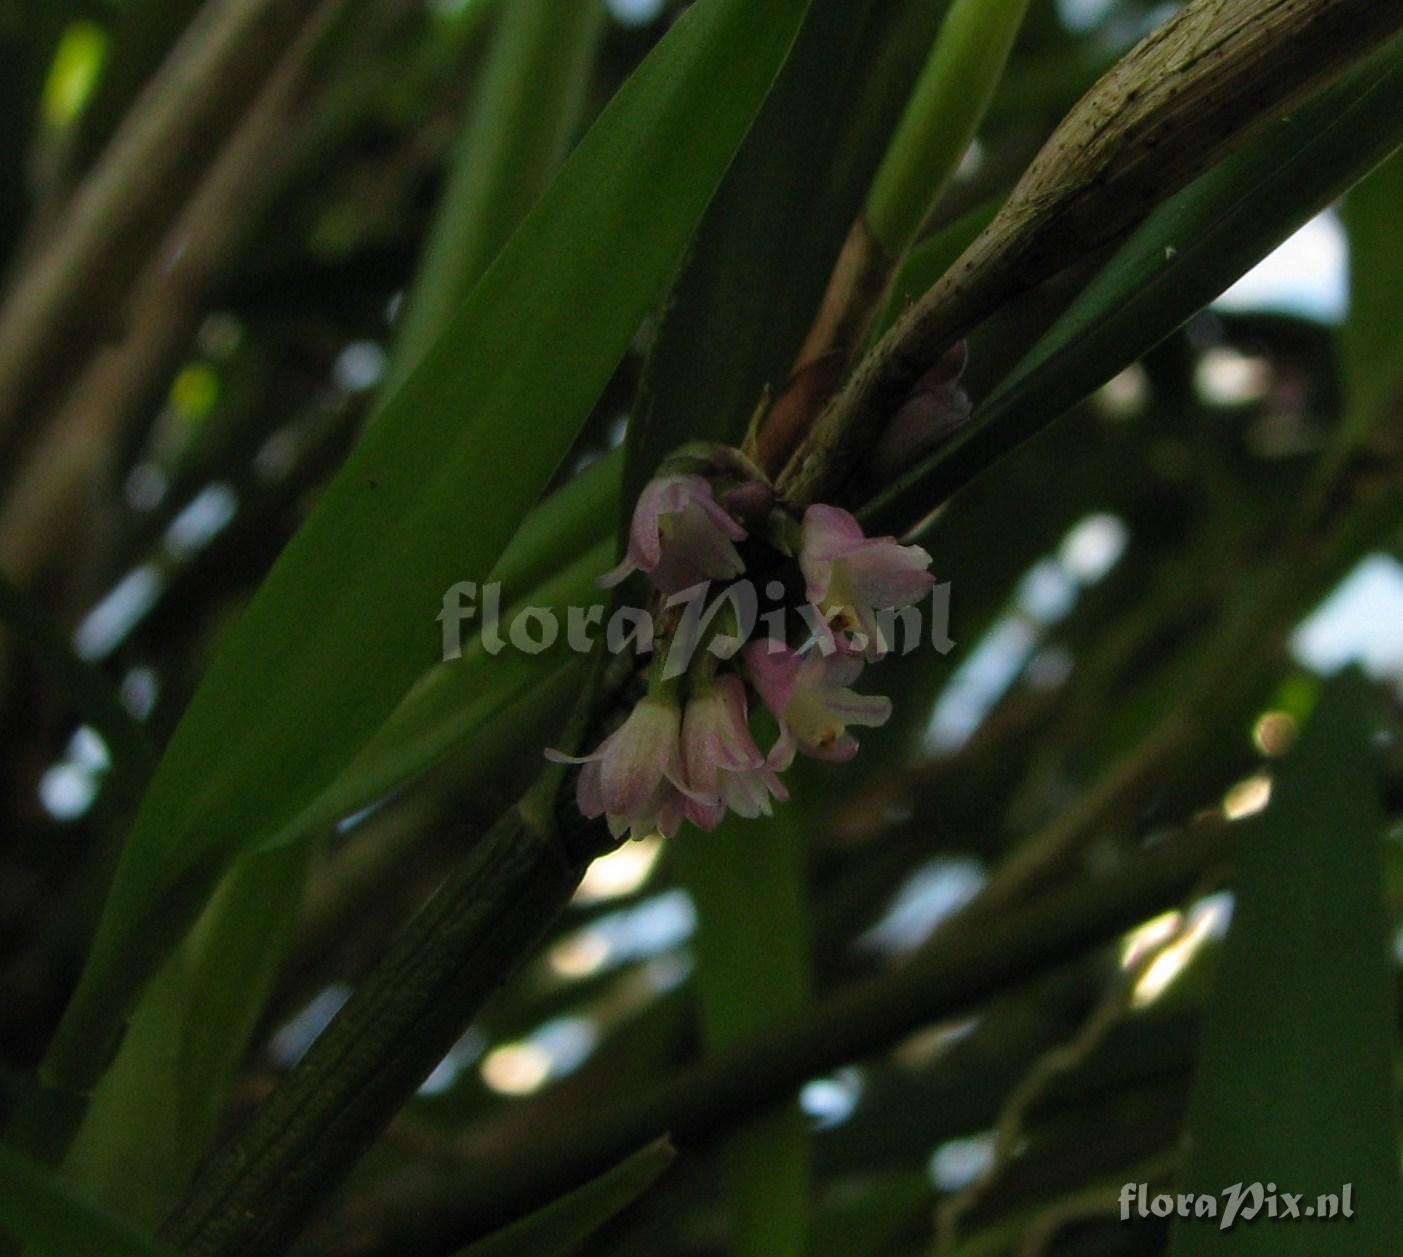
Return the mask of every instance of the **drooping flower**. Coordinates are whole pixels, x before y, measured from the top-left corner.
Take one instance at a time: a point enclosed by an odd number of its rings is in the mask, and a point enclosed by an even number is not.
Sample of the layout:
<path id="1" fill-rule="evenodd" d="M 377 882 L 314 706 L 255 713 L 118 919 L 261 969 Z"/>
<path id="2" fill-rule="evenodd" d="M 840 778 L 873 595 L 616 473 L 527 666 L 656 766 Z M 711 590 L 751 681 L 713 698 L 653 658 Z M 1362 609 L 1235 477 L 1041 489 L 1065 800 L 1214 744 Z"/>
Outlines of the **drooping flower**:
<path id="1" fill-rule="evenodd" d="M 688 798 L 681 756 L 680 737 L 681 711 L 673 699 L 647 695 L 637 703 L 625 721 L 586 756 L 573 757 L 551 749 L 545 755 L 554 762 L 584 765 L 577 782 L 577 805 L 586 817 L 606 816 L 610 831 L 617 837 L 628 831 L 631 838 L 641 838 L 657 832 L 670 837 L 682 823 Z"/>
<path id="2" fill-rule="evenodd" d="M 766 604 L 782 617 L 797 604 L 817 641 L 796 650 L 781 636 L 750 641 L 743 670 L 718 672 L 714 660 L 693 658 L 702 645 L 726 660 L 753 631 L 758 609 L 754 598 L 713 627 L 711 614 L 665 616 L 659 642 L 666 650 L 653 670 L 648 697 L 589 755 L 573 758 L 549 751 L 551 759 L 582 765 L 577 787 L 578 806 L 587 817 L 605 816 L 614 835 L 673 834 L 685 819 L 708 831 L 717 828 L 729 810 L 748 818 L 771 814 L 773 801 L 789 798 L 779 776 L 799 753 L 835 762 L 851 759 L 859 749 L 852 728 L 881 726 L 893 710 L 886 697 L 859 694 L 851 688 L 867 659 L 876 659 L 890 650 L 888 614 L 909 606 L 935 587 L 928 553 L 888 536 L 868 538 L 855 516 L 836 506 L 811 504 L 802 515 L 777 497 L 774 485 L 742 450 L 696 442 L 673 453 L 644 488 L 632 515 L 626 557 L 598 583 L 614 586 L 636 571 L 647 573 L 655 589 L 666 595 L 686 594 L 709 580 L 732 582 L 747 569 L 736 543 L 747 539 L 765 583 Z M 749 728 L 748 681 L 779 724 L 779 737 L 768 754 L 762 752 Z M 950 357 L 915 390 L 934 393 L 957 380 L 960 365 Z M 678 652 L 687 657 L 677 671 L 670 666 Z M 684 710 L 676 698 L 681 686 L 688 695 Z"/>
<path id="3" fill-rule="evenodd" d="M 814 651 L 804 655 L 781 643 L 763 640 L 751 643 L 745 651 L 746 665 L 755 688 L 780 725 L 781 736 L 771 757 L 772 766 L 782 770 L 790 765 L 796 750 L 814 758 L 836 761 L 848 761 L 858 753 L 858 741 L 848 730 L 848 726 L 878 727 L 891 716 L 892 704 L 886 697 L 861 695 L 849 688 L 863 669 L 862 657 L 842 646 L 830 656 Z"/>
<path id="4" fill-rule="evenodd" d="M 715 499 L 711 482 L 699 473 L 662 474 L 649 482 L 640 495 L 632 519 L 627 554 L 622 562 L 598 581 L 604 588 L 616 585 L 637 569 L 649 574 L 655 586 L 665 593 L 676 593 L 709 579 L 730 580 L 744 572 L 744 564 L 733 543 L 746 538 L 746 531 Z"/>
<path id="5" fill-rule="evenodd" d="M 789 797 L 772 764 L 760 750 L 749 730 L 746 693 L 743 681 L 734 673 L 723 674 L 689 698 L 683 718 L 681 740 L 682 756 L 687 782 L 694 794 L 686 802 L 686 817 L 705 831 L 715 830 L 729 809 L 746 818 L 771 815 L 771 797 L 784 801 Z"/>
<path id="6" fill-rule="evenodd" d="M 876 615 L 877 611 L 898 609 L 912 604 L 933 588 L 934 578 L 928 569 L 932 558 L 923 548 L 899 544 L 894 537 L 867 538 L 855 517 L 839 507 L 817 504 L 808 507 L 803 517 L 799 560 L 809 601 L 818 608 L 826 625 L 864 634 L 868 658 L 876 659 L 890 648 Z"/>

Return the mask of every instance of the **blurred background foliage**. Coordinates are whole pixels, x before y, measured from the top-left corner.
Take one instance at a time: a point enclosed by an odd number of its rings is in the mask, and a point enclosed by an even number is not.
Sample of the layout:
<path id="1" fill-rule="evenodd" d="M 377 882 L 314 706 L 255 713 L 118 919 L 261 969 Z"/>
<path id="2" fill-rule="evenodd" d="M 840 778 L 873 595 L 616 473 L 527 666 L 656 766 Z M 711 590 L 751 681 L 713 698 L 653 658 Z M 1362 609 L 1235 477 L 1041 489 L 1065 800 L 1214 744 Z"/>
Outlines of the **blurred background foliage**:
<path id="1" fill-rule="evenodd" d="M 988 428 L 883 508 L 892 529 L 914 528 L 951 590 L 951 653 L 924 649 L 869 674 L 898 712 L 849 766 L 792 773 L 793 802 L 771 820 L 630 843 L 592 864 L 571 901 L 296 1242 L 303 1254 L 445 1254 L 514 1223 L 475 1252 L 873 1257 L 1208 1252 L 1207 1230 L 1118 1217 L 1121 1183 L 1210 1191 L 1253 1177 L 1312 1194 L 1356 1182 L 1356 1225 L 1256 1228 L 1237 1245 L 1275 1254 L 1398 1251 L 1396 1092 L 1403 652 L 1403 250 L 1403 157 L 1403 118 L 1330 132 L 1371 83 L 1396 83 L 1403 54 L 1395 42 L 1370 63 L 1369 81 L 1192 183 L 1124 244 L 1097 250 L 972 333 L 966 386 Z M 127 142 L 120 212 L 73 253 L 72 300 L 48 331 L 0 355 L 0 1104 L 16 1148 L 0 1158 L 0 1220 L 47 1253 L 144 1251 L 212 1146 L 271 1091 L 559 741 L 584 671 L 558 652 L 528 664 L 480 652 L 427 674 L 367 743 L 240 850 L 192 932 L 172 927 L 134 981 L 131 1024 L 68 1149 L 44 1150 L 51 1113 L 31 1108 L 37 1069 L 83 968 L 121 848 L 162 751 L 234 623 L 364 431 L 382 438 L 458 347 L 443 331 L 594 120 L 688 6 L 663 0 L 333 0 L 245 5 L 248 29 L 183 81 L 202 32 L 237 25 L 242 6 L 192 0 L 1 0 L 0 253 L 12 293 L 82 231 L 82 208 Z M 713 144 L 719 187 L 630 207 L 643 240 L 652 216 L 676 215 L 679 269 L 664 303 L 636 284 L 644 317 L 553 472 L 545 504 L 488 557 L 510 604 L 578 602 L 611 561 L 617 521 L 658 459 L 688 435 L 736 441 L 765 389 L 782 385 L 946 11 L 928 0 L 814 0 L 783 71 L 754 117 L 674 116 Z M 905 298 L 925 290 L 994 211 L 1053 128 L 1104 70 L 1175 7 L 1125 0 L 1030 0 L 1002 79 L 897 281 Z M 562 374 L 582 370 L 567 325 L 609 320 L 587 301 L 556 313 Z M 348 694 L 372 686 L 375 656 L 348 651 L 323 663 Z M 631 239 L 557 241 L 559 252 L 590 251 L 629 282 Z M 510 432 L 487 478 L 557 460 Z M 438 383 L 442 433 L 470 405 Z M 252 688 L 245 705 L 273 713 L 292 698 Z M 185 104 L 158 134 L 162 99 Z M 167 788 L 199 795 L 198 773 Z"/>

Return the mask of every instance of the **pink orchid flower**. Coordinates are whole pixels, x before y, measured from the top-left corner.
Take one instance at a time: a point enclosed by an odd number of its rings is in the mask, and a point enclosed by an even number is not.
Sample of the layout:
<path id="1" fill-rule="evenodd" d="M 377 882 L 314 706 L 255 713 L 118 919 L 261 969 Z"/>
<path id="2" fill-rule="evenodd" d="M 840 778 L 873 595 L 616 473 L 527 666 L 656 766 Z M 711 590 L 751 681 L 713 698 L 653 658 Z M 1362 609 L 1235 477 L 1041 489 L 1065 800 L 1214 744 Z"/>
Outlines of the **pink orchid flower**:
<path id="1" fill-rule="evenodd" d="M 858 741 L 848 730 L 848 726 L 879 727 L 891 716 L 892 704 L 886 697 L 861 695 L 848 688 L 863 669 L 862 657 L 842 646 L 832 656 L 813 651 L 805 656 L 780 643 L 760 639 L 746 648 L 745 658 L 750 677 L 765 704 L 781 725 L 781 737 L 770 757 L 775 768 L 788 768 L 797 750 L 817 759 L 848 761 L 858 752 Z"/>
<path id="2" fill-rule="evenodd" d="M 807 596 L 823 616 L 824 624 L 865 634 L 868 659 L 878 658 L 890 649 L 876 616 L 878 610 L 893 610 L 910 605 L 930 591 L 936 582 L 928 569 L 932 557 L 920 547 L 900 545 L 894 537 L 867 538 L 857 520 L 849 512 L 832 506 L 818 504 L 808 507 L 803 518 L 799 563 L 807 584 Z"/>
<path id="3" fill-rule="evenodd" d="M 611 832 L 618 838 L 627 830 L 632 839 L 659 833 L 668 838 L 681 826 L 690 793 L 685 785 L 680 748 L 681 711 L 674 701 L 649 695 L 641 699 L 625 721 L 590 754 L 576 758 L 548 748 L 545 757 L 557 763 L 584 764 L 577 786 L 577 805 L 588 819 L 605 815 Z"/>
<path id="4" fill-rule="evenodd" d="M 633 514 L 627 555 L 618 566 L 598 580 L 601 587 L 616 585 L 637 569 L 648 573 L 655 586 L 664 593 L 676 593 L 709 579 L 730 580 L 744 572 L 744 564 L 733 543 L 746 538 L 746 531 L 715 499 L 710 481 L 696 473 L 662 475 L 651 480 L 641 494 Z"/>
<path id="5" fill-rule="evenodd" d="M 728 809 L 746 818 L 772 815 L 771 797 L 784 801 L 789 797 L 770 762 L 757 746 L 749 730 L 746 691 L 742 679 L 733 673 L 726 673 L 688 701 L 682 721 L 681 750 L 688 785 L 696 794 L 686 804 L 686 816 L 699 827 L 710 832 L 720 824 Z"/>

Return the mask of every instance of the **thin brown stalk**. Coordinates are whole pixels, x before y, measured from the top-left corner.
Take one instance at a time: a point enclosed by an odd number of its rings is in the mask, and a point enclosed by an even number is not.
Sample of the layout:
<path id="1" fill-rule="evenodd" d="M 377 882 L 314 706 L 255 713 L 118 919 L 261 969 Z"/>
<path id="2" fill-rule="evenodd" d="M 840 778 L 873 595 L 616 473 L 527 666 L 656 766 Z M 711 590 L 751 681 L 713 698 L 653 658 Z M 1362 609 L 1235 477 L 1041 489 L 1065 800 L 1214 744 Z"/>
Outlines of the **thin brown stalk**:
<path id="1" fill-rule="evenodd" d="M 854 222 L 839 255 L 814 322 L 799 353 L 789 381 L 766 416 L 758 434 L 756 454 L 761 465 L 773 474 L 778 472 L 793 453 L 813 419 L 831 399 L 875 320 L 893 275 L 895 260 L 889 257 L 861 214 Z"/>
<path id="2" fill-rule="evenodd" d="M 265 208 L 294 163 L 300 146 L 289 135 L 313 71 L 313 54 L 327 27 L 346 0 L 322 0 L 286 51 L 133 289 L 124 339 L 99 351 L 24 461 L 0 518 L 0 567 L 20 586 L 32 585 L 81 532 L 88 506 L 111 475 L 110 463 L 128 422 L 149 399 L 192 334 L 212 285 L 231 248 Z"/>
<path id="3" fill-rule="evenodd" d="M 964 1220 L 994 1195 L 1021 1149 L 1030 1112 L 1061 1076 L 1083 1067 L 1103 1047 L 1111 1033 L 1123 1024 L 1134 1004 L 1137 987 L 1147 972 L 1170 948 L 1182 942 L 1190 928 L 1186 914 L 1175 929 L 1144 952 L 1125 972 L 1114 975 L 1096 1007 L 1069 1040 L 1059 1043 L 1038 1057 L 1004 1100 L 995 1125 L 994 1159 L 974 1181 L 944 1202 L 937 1210 L 937 1238 L 933 1257 L 947 1257 L 956 1252 Z M 1212 876 L 1204 878 L 1185 898 L 1186 905 L 1213 889 Z"/>
<path id="4" fill-rule="evenodd" d="M 129 281 L 146 257 L 147 247 L 169 223 L 221 138 L 230 130 L 267 77 L 276 58 L 317 7 L 318 0 L 211 0 L 190 25 L 70 202 L 58 229 L 17 277 L 0 312 L 0 442 L 8 443 L 20 418 L 68 369 L 77 348 L 109 332 Z"/>

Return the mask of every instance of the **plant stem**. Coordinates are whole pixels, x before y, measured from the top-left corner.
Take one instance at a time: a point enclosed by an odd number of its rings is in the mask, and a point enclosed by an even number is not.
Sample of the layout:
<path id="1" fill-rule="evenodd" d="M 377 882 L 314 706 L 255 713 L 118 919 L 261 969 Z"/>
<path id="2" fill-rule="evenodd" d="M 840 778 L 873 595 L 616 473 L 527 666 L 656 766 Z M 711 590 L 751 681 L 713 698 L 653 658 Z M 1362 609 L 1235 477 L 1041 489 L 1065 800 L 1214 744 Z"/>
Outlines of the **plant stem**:
<path id="1" fill-rule="evenodd" d="M 214 0 L 202 9 L 156 75 L 73 198 L 59 231 L 21 274 L 0 311 L 0 442 L 7 438 L 37 392 L 70 368 L 80 324 L 86 340 L 99 330 L 94 321 L 116 308 L 122 289 L 146 253 L 139 242 L 154 240 L 200 171 L 216 140 L 228 130 L 264 81 L 275 56 L 314 11 L 320 0 Z"/>
<path id="2" fill-rule="evenodd" d="M 284 1250 L 325 1195 L 332 1191 L 460 1035 L 481 1006 L 564 907 L 584 870 L 553 832 L 528 824 L 521 808 L 514 808 L 493 828 L 394 946 L 296 1067 L 242 1129 L 209 1159 L 188 1196 L 162 1229 L 166 1238 L 191 1257 L 275 1254 Z"/>
<path id="3" fill-rule="evenodd" d="M 62 404 L 48 419 L 19 470 L 0 517 L 0 566 L 21 585 L 32 588 L 52 567 L 65 546 L 84 536 L 92 484 L 101 483 L 131 420 L 149 402 L 203 314 L 209 292 L 230 251 L 281 188 L 303 154 L 295 129 L 315 67 L 314 52 L 346 0 L 321 0 L 280 58 L 254 99 L 127 296 L 129 311 L 125 335 L 94 358 Z"/>
<path id="4" fill-rule="evenodd" d="M 1193 0 L 1114 65 L 1058 126 L 996 217 L 937 284 L 915 303 L 861 363 L 847 385 L 810 429 L 779 480 L 780 493 L 798 503 L 839 499 L 884 424 L 918 378 L 944 351 L 1011 298 L 1044 281 L 1086 253 L 1127 233 L 1163 201 L 1332 76 L 1403 28 L 1403 8 L 1390 0 L 1246 0 L 1227 9 L 1221 0 Z"/>

